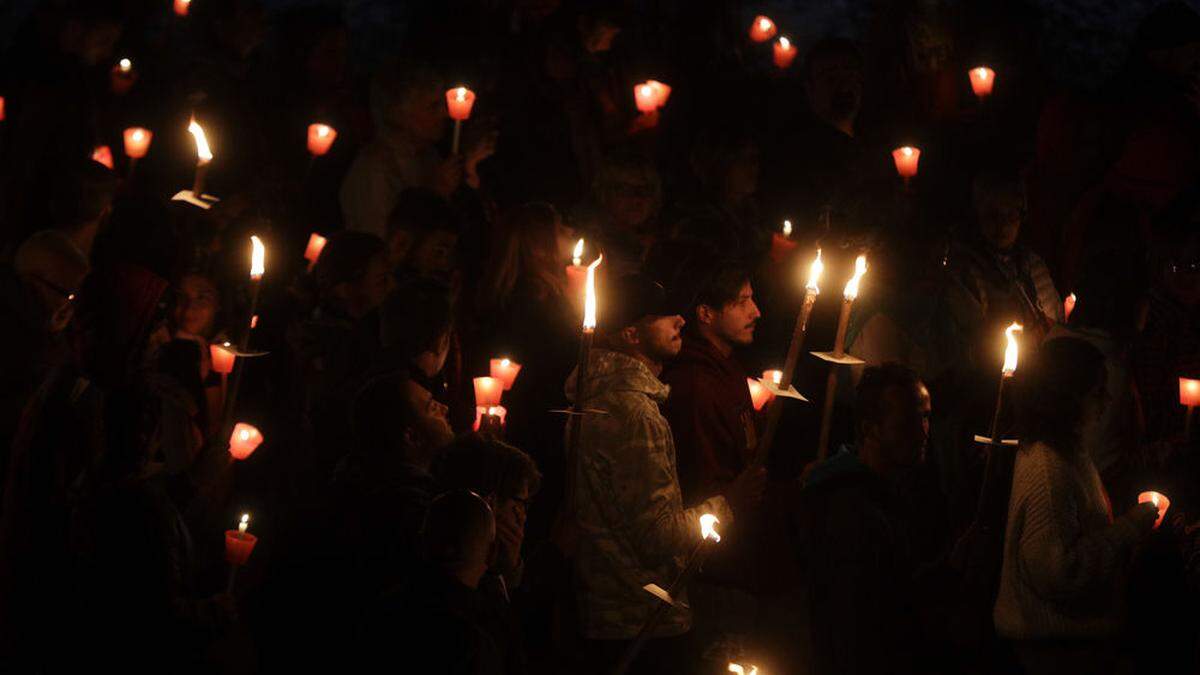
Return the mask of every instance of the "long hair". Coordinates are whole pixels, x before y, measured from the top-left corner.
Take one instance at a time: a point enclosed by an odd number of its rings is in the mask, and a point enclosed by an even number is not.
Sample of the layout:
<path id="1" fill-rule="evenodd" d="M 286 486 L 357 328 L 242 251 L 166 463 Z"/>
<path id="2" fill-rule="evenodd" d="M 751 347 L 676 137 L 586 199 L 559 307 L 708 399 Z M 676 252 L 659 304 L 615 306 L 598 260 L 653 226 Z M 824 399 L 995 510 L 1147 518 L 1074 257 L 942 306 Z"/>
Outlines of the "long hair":
<path id="1" fill-rule="evenodd" d="M 1060 454 L 1070 456 L 1080 452 L 1080 432 L 1086 410 L 1087 399 L 1097 386 L 1103 386 L 1105 371 L 1104 357 L 1099 350 L 1084 340 L 1072 337 L 1060 337 L 1045 342 L 1029 364 L 1021 370 L 1017 395 L 1022 443 L 1044 442 Z"/>
<path id="2" fill-rule="evenodd" d="M 562 275 L 562 262 L 558 256 L 556 232 L 560 217 L 556 209 L 547 202 L 533 202 L 512 209 L 502 220 L 479 289 L 477 299 L 478 307 L 491 313 L 505 309 L 519 283 L 527 283 L 537 298 L 543 299 L 564 293 L 565 280 Z"/>

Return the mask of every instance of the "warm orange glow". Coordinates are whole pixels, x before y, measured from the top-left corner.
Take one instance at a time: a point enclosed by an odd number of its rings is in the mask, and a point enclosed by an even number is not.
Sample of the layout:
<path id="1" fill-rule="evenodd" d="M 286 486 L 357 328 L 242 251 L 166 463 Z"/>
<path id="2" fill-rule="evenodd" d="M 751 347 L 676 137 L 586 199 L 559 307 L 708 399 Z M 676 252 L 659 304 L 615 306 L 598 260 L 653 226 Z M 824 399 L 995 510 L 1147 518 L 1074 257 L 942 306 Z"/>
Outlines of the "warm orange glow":
<path id="1" fill-rule="evenodd" d="M 479 431 L 482 425 L 482 419 L 485 414 L 491 416 L 498 417 L 501 427 L 505 423 L 507 411 L 505 407 L 501 406 L 496 406 L 484 407 L 476 406 L 476 417 L 472 427 L 473 431 Z"/>
<path id="2" fill-rule="evenodd" d="M 500 405 L 502 394 L 504 390 L 503 382 L 498 378 L 489 376 L 487 377 L 479 377 L 473 378 L 473 383 L 475 395 L 475 406 L 480 407 L 487 408 Z"/>
<path id="3" fill-rule="evenodd" d="M 236 355 L 228 341 L 222 344 L 210 344 L 210 357 L 213 371 L 220 374 L 230 374 L 233 370 L 236 359 Z"/>
<path id="4" fill-rule="evenodd" d="M 187 16 L 189 9 L 191 0 L 174 0 L 174 11 L 179 16 Z"/>
<path id="5" fill-rule="evenodd" d="M 305 250 L 304 257 L 309 263 L 310 270 L 316 264 L 327 242 L 326 238 L 316 232 L 311 233 Z"/>
<path id="6" fill-rule="evenodd" d="M 309 124 L 308 130 L 307 143 L 308 151 L 314 156 L 323 156 L 328 152 L 337 137 L 337 131 L 333 128 L 327 125 L 318 123 Z"/>
<path id="7" fill-rule="evenodd" d="M 969 70 L 969 76 L 972 88 L 976 96 L 982 99 L 992 93 L 993 88 L 995 81 L 995 73 L 992 69 L 985 66 L 980 66 Z"/>
<path id="8" fill-rule="evenodd" d="M 572 264 L 575 266 L 581 266 L 581 259 L 584 249 L 584 239 L 580 238 L 574 247 L 572 255 Z"/>
<path id="9" fill-rule="evenodd" d="M 1064 300 L 1063 304 L 1064 314 L 1064 320 L 1069 321 L 1071 315 L 1076 305 L 1077 299 L 1075 293 L 1070 293 Z"/>
<path id="10" fill-rule="evenodd" d="M 102 145 L 94 148 L 91 158 L 94 161 L 103 165 L 111 170 L 114 168 L 114 159 L 110 147 L 106 145 Z"/>
<path id="11" fill-rule="evenodd" d="M 748 671 L 744 669 L 744 667 L 739 664 L 733 663 L 728 663 L 728 672 L 735 673 L 739 675 L 757 675 L 758 671 L 757 666 L 751 665 Z"/>
<path id="12" fill-rule="evenodd" d="M 265 272 L 265 247 L 260 239 L 256 236 L 251 236 L 252 248 L 251 266 L 250 275 L 253 280 L 261 279 Z"/>
<path id="13" fill-rule="evenodd" d="M 196 145 L 198 162 L 201 165 L 209 163 L 213 158 L 204 130 L 196 121 L 194 117 L 190 120 L 188 131 L 194 136 Z"/>
<path id="14" fill-rule="evenodd" d="M 853 275 L 844 288 L 844 299 L 848 301 L 853 301 L 858 296 L 860 282 L 867 269 L 867 261 L 865 255 L 860 255 L 856 258 L 855 265 L 855 270 Z"/>
<path id="15" fill-rule="evenodd" d="M 755 42 L 764 42 L 771 39 L 776 33 L 776 25 L 770 18 L 763 15 L 759 15 L 754 20 L 749 32 L 750 39 Z"/>
<path id="16" fill-rule="evenodd" d="M 1019 348 L 1015 333 L 1024 330 L 1020 324 L 1014 322 L 1005 329 L 1006 345 L 1005 355 L 1003 369 L 1003 373 L 1006 377 L 1012 375 L 1017 368 Z"/>
<path id="17" fill-rule="evenodd" d="M 670 96 L 672 89 L 669 85 L 656 80 L 651 79 L 645 83 L 654 90 L 654 95 L 656 108 L 661 108 L 665 106 Z"/>
<path id="18" fill-rule="evenodd" d="M 906 180 L 916 176 L 918 172 L 918 166 L 921 152 L 920 149 L 910 146 L 902 146 L 894 150 L 892 154 L 897 173 Z"/>
<path id="19" fill-rule="evenodd" d="M 814 294 L 819 294 L 819 288 L 818 284 L 823 271 L 823 266 L 821 249 L 818 248 L 816 256 L 810 266 L 808 278 L 806 285 L 806 290 L 810 291 Z"/>
<path id="20" fill-rule="evenodd" d="M 503 388 L 506 392 L 511 389 L 522 367 L 522 365 L 508 358 L 495 358 L 490 360 L 490 376 L 499 380 L 503 383 Z"/>
<path id="21" fill-rule="evenodd" d="M 782 226 L 781 231 L 784 237 L 791 237 L 793 230 L 793 226 L 790 220 L 784 220 Z"/>
<path id="22" fill-rule="evenodd" d="M 447 108 L 449 115 L 452 119 L 459 120 L 467 120 L 470 116 L 476 97 L 475 93 L 463 86 L 460 86 L 446 91 Z"/>
<path id="23" fill-rule="evenodd" d="M 231 435 L 229 446 L 229 452 L 236 460 L 243 460 L 249 457 L 264 440 L 262 435 L 256 427 L 248 424 L 239 422 L 235 426 Z"/>
<path id="24" fill-rule="evenodd" d="M 1158 515 L 1153 528 L 1157 529 L 1160 526 L 1170 505 L 1170 500 L 1164 495 L 1158 492 L 1152 491 L 1147 491 L 1138 494 L 1138 503 L 1144 503 L 1148 502 L 1154 504 L 1158 510 Z"/>
<path id="25" fill-rule="evenodd" d="M 648 114 L 657 110 L 657 104 L 658 98 L 656 90 L 650 83 L 646 82 L 638 85 L 634 87 L 635 99 L 635 104 L 638 111 L 644 114 Z"/>
<path id="26" fill-rule="evenodd" d="M 781 383 L 783 374 L 781 370 L 765 370 L 762 374 L 762 378 L 767 381 L 773 382 L 778 387 Z"/>
<path id="27" fill-rule="evenodd" d="M 0 96 L 0 122 L 4 121 L 6 116 L 5 109 L 5 98 L 2 96 Z"/>
<path id="28" fill-rule="evenodd" d="M 1180 404 L 1189 407 L 1193 407 L 1200 406 L 1200 380 L 1179 377 L 1179 396 Z"/>
<path id="29" fill-rule="evenodd" d="M 699 519 L 700 523 L 702 538 L 706 540 L 710 539 L 714 542 L 719 542 L 721 538 L 715 527 L 720 521 L 714 514 L 704 514 Z"/>
<path id="30" fill-rule="evenodd" d="M 774 62 L 777 67 L 784 69 L 789 67 L 799 52 L 787 37 L 781 37 L 775 42 L 773 50 Z"/>
<path id="31" fill-rule="evenodd" d="M 585 286 L 585 296 L 583 326 L 584 331 L 591 331 L 595 329 L 596 325 L 597 303 L 595 287 L 595 269 L 601 262 L 604 256 L 600 255 L 595 261 L 588 265 Z"/>
<path id="32" fill-rule="evenodd" d="M 132 61 L 127 58 L 121 58 L 118 63 L 118 70 L 122 73 L 129 74 L 132 70 Z"/>
<path id="33" fill-rule="evenodd" d="M 773 398 L 773 394 L 759 381 L 753 378 L 748 377 L 747 381 L 753 407 L 755 411 L 759 411 Z"/>
<path id="34" fill-rule="evenodd" d="M 244 513 L 241 517 L 239 524 L 239 533 L 244 535 L 248 529 L 248 525 L 250 518 L 249 513 Z"/>
<path id="35" fill-rule="evenodd" d="M 147 153 L 153 137 L 152 132 L 144 128 L 138 127 L 124 129 L 123 136 L 126 155 L 133 159 L 139 159 L 144 157 Z"/>

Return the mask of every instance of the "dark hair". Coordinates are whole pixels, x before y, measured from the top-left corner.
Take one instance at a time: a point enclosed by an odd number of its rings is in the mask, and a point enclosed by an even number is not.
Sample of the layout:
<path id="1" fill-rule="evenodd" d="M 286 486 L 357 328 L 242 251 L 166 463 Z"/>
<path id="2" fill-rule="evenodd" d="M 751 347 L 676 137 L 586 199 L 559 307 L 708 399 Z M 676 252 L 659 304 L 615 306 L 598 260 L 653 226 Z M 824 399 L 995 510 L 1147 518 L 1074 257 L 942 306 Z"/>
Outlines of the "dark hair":
<path id="1" fill-rule="evenodd" d="M 856 43 L 850 39 L 839 37 L 825 37 L 815 43 L 805 56 L 802 74 L 806 80 L 811 77 L 812 71 L 817 61 L 828 58 L 846 57 L 852 60 L 861 69 L 864 64 L 862 55 Z"/>
<path id="2" fill-rule="evenodd" d="M 493 526 L 494 517 L 488 504 L 477 494 L 468 490 L 454 490 L 438 496 L 431 503 L 424 519 L 421 530 L 421 543 L 422 551 L 427 560 L 437 566 L 448 569 L 455 569 L 472 562 L 471 556 L 480 554 Z"/>
<path id="3" fill-rule="evenodd" d="M 453 309 L 450 290 L 443 284 L 432 280 L 416 279 L 406 283 L 389 295 L 380 310 L 380 338 L 383 347 L 396 350 L 406 362 L 424 352 L 434 350 L 439 340 L 453 329 Z"/>
<path id="4" fill-rule="evenodd" d="M 510 498 L 518 494 L 523 486 L 527 486 L 531 495 L 540 487 L 541 475 L 534 460 L 526 453 L 515 447 L 501 441 L 486 438 L 476 433 L 470 433 L 459 437 L 439 455 L 433 468 L 434 475 L 442 486 L 449 489 L 468 489 L 484 495 L 494 495 L 499 498 Z"/>
<path id="5" fill-rule="evenodd" d="M 77 166 L 68 169 L 66 176 L 55 184 L 55 193 L 50 205 L 55 225 L 65 229 L 75 229 L 83 223 L 97 219 L 112 205 L 119 183 L 117 176 L 103 165 L 89 159 L 79 162 Z"/>
<path id="6" fill-rule="evenodd" d="M 1082 422 L 1087 397 L 1097 385 L 1101 384 L 1105 375 L 1104 357 L 1098 349 L 1083 339 L 1072 337 L 1058 337 L 1043 343 L 1037 352 L 1018 372 L 1016 399 L 1018 406 L 1021 439 L 1024 444 L 1043 442 L 1060 453 L 1073 454 L 1080 449 L 1079 429 Z"/>
<path id="7" fill-rule="evenodd" d="M 915 392 L 922 383 L 921 379 L 915 371 L 907 366 L 894 362 L 886 362 L 880 365 L 866 367 L 856 388 L 856 428 L 860 434 L 864 424 L 868 422 L 881 422 L 886 413 L 886 397 L 888 391 L 897 388 Z"/>
<path id="8" fill-rule="evenodd" d="M 362 278 L 371 259 L 385 252 L 384 242 L 373 234 L 354 231 L 343 231 L 332 236 L 322 251 L 314 268 L 314 274 L 318 288 L 322 292 L 327 292 L 342 282 L 353 282 Z"/>
<path id="9" fill-rule="evenodd" d="M 694 300 L 693 309 L 701 305 L 705 305 L 719 310 L 728 304 L 737 300 L 741 289 L 750 279 L 749 269 L 739 260 L 728 258 L 719 258 L 710 265 L 710 270 L 703 283 L 699 286 Z"/>
<path id="10" fill-rule="evenodd" d="M 409 379 L 406 371 L 401 370 L 376 377 L 364 384 L 354 397 L 351 408 L 351 424 L 356 445 L 356 451 L 366 455 L 384 454 L 396 451 L 403 445 L 403 433 L 414 421 L 413 411 L 408 406 L 405 395 L 404 386 Z"/>
<path id="11" fill-rule="evenodd" d="M 438 230 L 459 233 L 460 227 L 456 213 L 447 201 L 440 195 L 430 190 L 422 188 L 409 188 L 400 192 L 387 220 L 386 233 L 389 240 L 398 230 L 407 230 L 414 233 L 418 242 L 430 233 Z"/>

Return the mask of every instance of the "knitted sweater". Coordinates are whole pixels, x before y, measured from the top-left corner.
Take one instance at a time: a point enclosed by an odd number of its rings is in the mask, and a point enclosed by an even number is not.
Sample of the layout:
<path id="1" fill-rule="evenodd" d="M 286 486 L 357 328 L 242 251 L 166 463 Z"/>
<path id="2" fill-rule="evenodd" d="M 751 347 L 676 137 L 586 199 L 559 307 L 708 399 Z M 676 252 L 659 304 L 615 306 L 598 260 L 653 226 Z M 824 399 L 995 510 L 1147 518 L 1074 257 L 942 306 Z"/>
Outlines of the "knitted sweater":
<path id="1" fill-rule="evenodd" d="M 1010 498 L 1000 585 L 993 616 L 998 634 L 1009 639 L 1093 639 L 1113 636 L 1121 628 L 1125 572 L 1132 549 L 1149 527 L 1128 514 L 1114 521 L 1108 499 L 1095 467 L 1086 452 L 1069 461 L 1043 443 L 1034 443 L 1017 451 Z"/>

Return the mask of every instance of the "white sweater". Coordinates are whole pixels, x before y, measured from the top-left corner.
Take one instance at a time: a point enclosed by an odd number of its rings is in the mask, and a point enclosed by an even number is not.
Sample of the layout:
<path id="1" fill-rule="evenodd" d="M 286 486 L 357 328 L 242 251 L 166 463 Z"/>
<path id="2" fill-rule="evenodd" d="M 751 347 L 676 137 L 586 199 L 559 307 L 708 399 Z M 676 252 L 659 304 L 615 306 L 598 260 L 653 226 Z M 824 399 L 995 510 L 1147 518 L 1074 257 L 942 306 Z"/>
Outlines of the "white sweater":
<path id="1" fill-rule="evenodd" d="M 1009 505 L 1001 580 L 993 615 L 998 634 L 1009 639 L 1092 639 L 1112 636 L 1120 630 L 1123 618 L 1125 574 L 1132 550 L 1143 534 L 1143 527 L 1126 515 L 1114 521 L 1106 494 L 1095 466 L 1085 452 L 1068 461 L 1043 443 L 1034 443 L 1017 451 Z"/>

